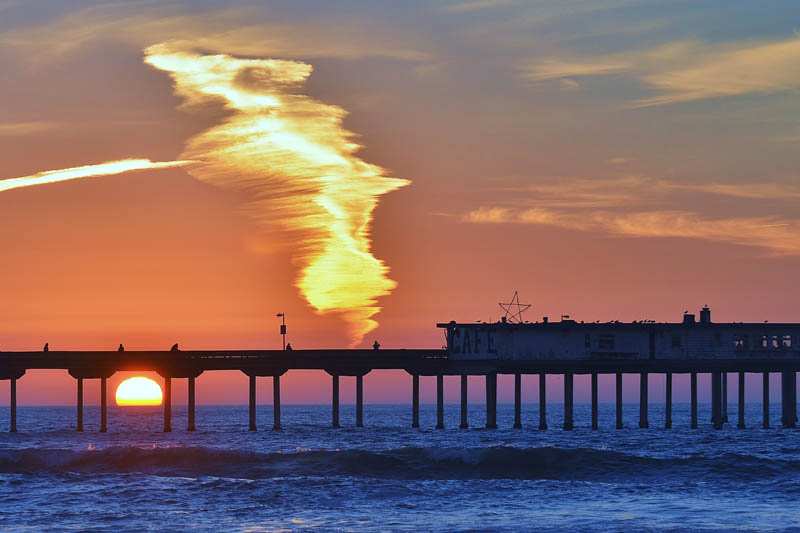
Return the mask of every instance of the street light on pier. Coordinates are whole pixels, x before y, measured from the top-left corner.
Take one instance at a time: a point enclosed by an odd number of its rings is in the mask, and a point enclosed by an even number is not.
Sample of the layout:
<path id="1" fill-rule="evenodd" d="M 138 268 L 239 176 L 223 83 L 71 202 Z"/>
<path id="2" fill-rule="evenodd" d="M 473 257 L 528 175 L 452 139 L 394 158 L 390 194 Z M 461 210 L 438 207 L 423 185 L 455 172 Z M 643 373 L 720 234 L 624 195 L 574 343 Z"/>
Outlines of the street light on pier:
<path id="1" fill-rule="evenodd" d="M 286 339 L 287 329 L 285 321 L 285 313 L 279 313 L 275 316 L 281 319 L 280 329 L 280 333 L 282 337 L 283 350 L 286 350 Z"/>

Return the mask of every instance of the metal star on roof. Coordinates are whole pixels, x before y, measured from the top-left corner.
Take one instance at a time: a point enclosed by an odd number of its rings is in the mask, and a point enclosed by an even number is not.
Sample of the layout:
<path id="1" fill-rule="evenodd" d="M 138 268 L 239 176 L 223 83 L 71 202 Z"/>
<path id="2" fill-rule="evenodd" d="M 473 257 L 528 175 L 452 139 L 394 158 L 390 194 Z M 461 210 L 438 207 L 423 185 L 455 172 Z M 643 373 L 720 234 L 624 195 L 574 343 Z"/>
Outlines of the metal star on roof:
<path id="1" fill-rule="evenodd" d="M 533 304 L 524 304 L 520 303 L 518 293 L 519 292 L 515 291 L 511 301 L 507 303 L 500 302 L 499 304 L 505 313 L 504 320 L 510 323 L 523 323 L 522 317 L 523 313 L 530 308 Z"/>

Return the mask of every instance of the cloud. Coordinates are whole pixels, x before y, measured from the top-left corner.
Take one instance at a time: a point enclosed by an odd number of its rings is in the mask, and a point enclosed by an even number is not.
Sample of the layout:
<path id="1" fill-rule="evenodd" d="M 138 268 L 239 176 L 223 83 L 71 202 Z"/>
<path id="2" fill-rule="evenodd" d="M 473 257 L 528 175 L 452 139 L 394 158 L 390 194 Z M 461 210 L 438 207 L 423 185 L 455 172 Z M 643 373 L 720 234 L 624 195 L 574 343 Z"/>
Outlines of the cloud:
<path id="1" fill-rule="evenodd" d="M 229 113 L 222 122 L 190 139 L 182 157 L 199 161 L 188 170 L 197 179 L 224 189 L 240 192 L 247 197 L 246 212 L 258 222 L 269 227 L 282 227 L 291 232 L 296 243 L 292 259 L 302 267 L 296 284 L 304 298 L 320 313 L 338 313 L 347 321 L 354 345 L 378 325 L 372 317 L 380 311 L 377 299 L 390 293 L 397 284 L 388 277 L 388 267 L 371 253 L 370 228 L 374 211 L 381 196 L 406 185 L 408 181 L 391 177 L 381 168 L 363 160 L 356 154 L 361 148 L 342 123 L 347 113 L 342 108 L 319 101 L 303 94 L 303 86 L 312 72 L 312 66 L 304 62 L 269 59 L 243 59 L 221 54 L 202 54 L 177 48 L 173 43 L 148 47 L 144 62 L 172 76 L 176 91 L 189 105 L 210 102 L 223 106 Z"/>
<path id="2" fill-rule="evenodd" d="M 679 191 L 731 197 L 743 200 L 795 200 L 800 198 L 800 187 L 790 184 L 728 184 L 722 183 L 696 184 L 646 178 L 638 176 L 628 176 L 620 178 L 600 179 L 579 179 L 573 178 L 548 180 L 522 188 L 517 188 L 514 201 L 500 205 L 484 205 L 467 212 L 462 218 L 464 222 L 482 224 L 525 224 L 558 227 L 570 230 L 605 233 L 617 236 L 648 238 L 680 238 L 697 239 L 763 248 L 780 255 L 800 255 L 800 219 L 773 215 L 755 216 L 713 216 L 703 215 L 684 209 L 672 209 L 668 206 L 677 202 L 670 196 Z M 526 197 L 520 197 L 520 193 L 528 193 Z"/>
<path id="3" fill-rule="evenodd" d="M 516 3 L 515 0 L 471 0 L 447 5 L 444 9 L 449 12 L 456 13 L 465 13 L 510 6 Z"/>
<path id="4" fill-rule="evenodd" d="M 648 50 L 587 58 L 553 58 L 525 63 L 521 69 L 522 77 L 534 81 L 542 81 L 625 74 L 635 77 L 644 85 L 656 91 L 656 95 L 639 99 L 632 103 L 633 107 L 657 106 L 708 99 L 749 94 L 769 94 L 800 89 L 800 38 L 794 37 L 786 40 L 766 42 L 746 42 L 711 44 L 694 41 L 678 41 Z"/>
<path id="5" fill-rule="evenodd" d="M 0 137 L 8 137 L 27 136 L 51 130 L 59 126 L 56 122 L 38 121 L 31 121 L 29 122 L 0 123 Z"/>
<path id="6" fill-rule="evenodd" d="M 37 186 L 79 179 L 115 175 L 133 171 L 172 168 L 188 165 L 192 161 L 180 161 L 154 162 L 147 159 L 125 159 L 97 164 L 55 170 L 43 171 L 32 175 L 0 180 L 0 192 L 26 187 Z"/>

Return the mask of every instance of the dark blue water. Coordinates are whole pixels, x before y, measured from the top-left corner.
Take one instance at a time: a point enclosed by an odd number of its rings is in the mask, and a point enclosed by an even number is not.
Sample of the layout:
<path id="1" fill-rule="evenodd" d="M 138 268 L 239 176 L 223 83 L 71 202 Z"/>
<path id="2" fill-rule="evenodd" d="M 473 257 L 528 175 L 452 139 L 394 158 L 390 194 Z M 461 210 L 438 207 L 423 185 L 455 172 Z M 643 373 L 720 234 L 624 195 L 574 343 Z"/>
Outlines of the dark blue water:
<path id="1" fill-rule="evenodd" d="M 160 408 L 111 409 L 109 434 L 96 433 L 97 409 L 87 409 L 87 431 L 81 435 L 70 429 L 74 423 L 74 408 L 19 408 L 19 434 L 0 434 L 0 530 L 49 530 L 141 531 L 146 530 L 268 531 L 289 529 L 394 530 L 679 530 L 786 529 L 800 526 L 800 430 L 761 429 L 760 405 L 748 405 L 748 430 L 735 430 L 735 408 L 728 410 L 733 424 L 718 432 L 710 428 L 708 405 L 701 408 L 701 429 L 690 431 L 688 405 L 674 407 L 674 430 L 663 430 L 663 408 L 650 405 L 650 429 L 637 429 L 638 405 L 625 405 L 627 429 L 615 431 L 613 405 L 601 405 L 601 431 L 589 431 L 589 406 L 576 405 L 576 430 L 562 432 L 560 405 L 550 405 L 550 431 L 538 432 L 537 406 L 525 406 L 525 429 L 512 430 L 512 406 L 500 406 L 497 431 L 484 431 L 482 406 L 471 406 L 471 430 L 458 430 L 458 406 L 447 406 L 447 430 L 435 431 L 433 406 L 423 406 L 422 430 L 411 430 L 409 406 L 366 406 L 366 428 L 354 429 L 352 407 L 343 406 L 343 429 L 330 429 L 330 407 L 284 406 L 282 432 L 271 431 L 272 413 L 269 405 L 259 408 L 259 433 L 247 432 L 247 407 L 198 407 L 198 432 L 185 432 L 185 410 L 175 407 L 173 434 L 162 434 Z M 773 427 L 780 414 L 773 412 Z"/>

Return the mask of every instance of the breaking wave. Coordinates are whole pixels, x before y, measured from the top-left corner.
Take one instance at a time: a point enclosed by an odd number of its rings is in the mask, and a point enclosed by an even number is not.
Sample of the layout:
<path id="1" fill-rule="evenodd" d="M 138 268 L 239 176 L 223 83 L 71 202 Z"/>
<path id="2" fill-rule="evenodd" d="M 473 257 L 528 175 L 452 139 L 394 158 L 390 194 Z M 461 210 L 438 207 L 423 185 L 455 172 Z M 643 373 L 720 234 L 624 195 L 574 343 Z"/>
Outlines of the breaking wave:
<path id="1" fill-rule="evenodd" d="M 159 448 L 112 447 L 98 450 L 29 449 L 0 451 L 0 473 L 25 474 L 83 473 L 88 474 L 143 473 L 152 475 L 197 477 L 212 476 L 252 479 L 293 476 L 349 476 L 406 479 L 531 479 L 610 481 L 640 480 L 644 478 L 731 477 L 757 480 L 800 473 L 800 461 L 729 453 L 716 456 L 692 456 L 680 458 L 659 458 L 588 448 L 559 448 L 553 447 L 523 448 L 503 447 L 463 449 L 418 448 L 410 447 L 383 451 L 343 450 L 300 451 L 292 453 L 260 453 L 200 447 L 171 447 Z"/>

